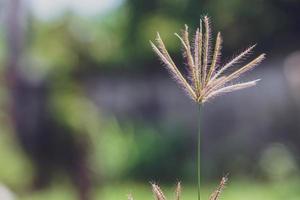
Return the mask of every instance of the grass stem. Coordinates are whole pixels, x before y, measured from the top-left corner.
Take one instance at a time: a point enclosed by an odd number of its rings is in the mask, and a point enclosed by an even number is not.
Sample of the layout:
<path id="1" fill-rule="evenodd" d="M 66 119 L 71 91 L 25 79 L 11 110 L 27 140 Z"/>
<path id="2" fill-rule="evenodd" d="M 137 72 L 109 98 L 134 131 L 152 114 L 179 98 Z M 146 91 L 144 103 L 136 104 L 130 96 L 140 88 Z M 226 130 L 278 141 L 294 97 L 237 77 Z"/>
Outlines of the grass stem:
<path id="1" fill-rule="evenodd" d="M 198 200 L 201 200 L 200 190 L 201 186 L 200 182 L 201 178 L 201 174 L 200 161 L 200 153 L 201 137 L 201 104 L 198 104 L 198 137 L 197 154 L 197 173 L 198 181 L 197 179 L 198 183 Z"/>

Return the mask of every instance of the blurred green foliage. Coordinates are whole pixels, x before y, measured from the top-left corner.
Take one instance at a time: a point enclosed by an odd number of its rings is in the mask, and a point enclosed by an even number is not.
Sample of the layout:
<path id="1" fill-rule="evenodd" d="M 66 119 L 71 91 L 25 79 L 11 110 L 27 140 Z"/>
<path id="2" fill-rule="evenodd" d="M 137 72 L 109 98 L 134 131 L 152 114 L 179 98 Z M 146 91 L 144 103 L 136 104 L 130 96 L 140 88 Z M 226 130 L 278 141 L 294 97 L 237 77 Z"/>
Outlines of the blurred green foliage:
<path id="1" fill-rule="evenodd" d="M 25 154 L 16 141 L 13 135 L 8 132 L 4 132 L 2 128 L 0 135 L 0 156 L 1 160 L 0 169 L 0 179 L 1 183 L 6 185 L 18 191 L 22 190 L 26 186 L 30 184 L 33 179 L 33 167 L 31 164 L 30 160 L 27 159 Z"/>
<path id="2" fill-rule="evenodd" d="M 286 198 L 292 200 L 297 200 L 300 194 L 298 188 L 300 182 L 293 180 L 268 183 L 263 183 L 251 182 L 240 179 L 234 179 L 230 181 L 228 186 L 222 194 L 222 199 L 239 200 L 241 199 L 246 200 L 280 200 Z M 101 189 L 96 187 L 93 193 L 93 199 L 100 199 L 115 200 L 126 199 L 126 194 L 132 194 L 135 199 L 153 200 L 153 196 L 151 192 L 150 184 L 144 184 L 126 182 L 128 183 L 111 184 L 101 188 Z M 47 200 L 53 199 L 62 200 L 70 200 L 74 199 L 74 191 L 64 184 L 59 184 L 55 183 L 50 189 L 32 194 L 23 195 L 18 199 L 23 200 L 36 200 L 40 199 Z M 189 200 L 195 199 L 196 190 L 195 186 L 183 184 L 182 199 Z M 169 199 L 173 198 L 175 185 L 162 185 L 162 188 L 168 198 Z M 203 186 L 203 197 L 207 199 L 216 186 L 207 184 Z"/>
<path id="3" fill-rule="evenodd" d="M 79 88 L 70 87 L 69 89 L 57 89 L 55 94 L 52 97 L 52 103 L 53 107 L 52 111 L 57 120 L 74 130 L 74 132 L 82 136 L 78 138 L 85 138 L 87 147 L 90 148 L 89 155 L 93 173 L 97 175 L 98 179 L 111 180 L 115 180 L 124 178 L 129 179 L 155 179 L 160 178 L 164 180 L 170 178 L 172 174 L 178 174 L 178 176 L 183 176 L 186 162 L 186 153 L 185 149 L 188 145 L 185 142 L 185 137 L 181 135 L 180 127 L 176 127 L 168 130 L 162 127 L 154 128 L 153 125 L 141 121 L 137 122 L 129 120 L 120 122 L 112 116 L 110 117 L 103 117 L 100 110 L 87 98 L 82 95 Z M 170 172 L 169 168 L 173 168 Z"/>
<path id="4" fill-rule="evenodd" d="M 207 14 L 211 17 L 214 23 L 214 32 L 221 30 L 225 39 L 225 53 L 257 42 L 266 49 L 279 49 L 283 44 L 287 48 L 291 48 L 299 42 L 298 35 L 300 31 L 298 25 L 300 18 L 298 13 L 300 6 L 297 0 L 257 0 L 251 1 L 231 0 L 227 1 L 215 0 L 210 1 L 204 0 L 159 0 L 149 1 L 127 0 L 121 6 L 104 16 L 88 18 L 78 16 L 74 13 L 67 12 L 62 16 L 46 22 L 32 16 L 28 22 L 26 52 L 28 64 L 31 73 L 46 74 L 50 71 L 60 74 L 64 71 L 69 71 L 77 67 L 85 68 L 97 67 L 112 69 L 116 68 L 131 67 L 138 69 L 147 68 L 154 58 L 148 41 L 154 39 L 157 31 L 161 33 L 171 53 L 178 53 L 179 43 L 173 35 L 174 31 L 178 33 L 185 23 L 189 24 L 192 31 L 198 25 L 200 16 Z M 5 55 L 5 27 L 1 28 L 0 56 L 2 63 Z M 288 45 L 287 41 L 294 41 Z"/>

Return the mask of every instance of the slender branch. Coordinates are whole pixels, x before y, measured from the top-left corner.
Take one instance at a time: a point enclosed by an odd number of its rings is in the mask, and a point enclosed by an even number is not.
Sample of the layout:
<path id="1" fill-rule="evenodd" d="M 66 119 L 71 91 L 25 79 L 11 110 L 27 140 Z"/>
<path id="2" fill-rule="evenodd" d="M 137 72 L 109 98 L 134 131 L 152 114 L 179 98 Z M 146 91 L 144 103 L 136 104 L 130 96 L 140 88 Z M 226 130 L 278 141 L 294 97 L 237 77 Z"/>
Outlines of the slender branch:
<path id="1" fill-rule="evenodd" d="M 200 159 L 200 154 L 201 138 L 201 105 L 199 102 L 198 107 L 198 137 L 197 154 L 197 169 L 198 185 L 198 200 L 202 199 L 201 198 L 200 191 L 201 186 L 200 179 L 201 181 L 201 176 Z"/>

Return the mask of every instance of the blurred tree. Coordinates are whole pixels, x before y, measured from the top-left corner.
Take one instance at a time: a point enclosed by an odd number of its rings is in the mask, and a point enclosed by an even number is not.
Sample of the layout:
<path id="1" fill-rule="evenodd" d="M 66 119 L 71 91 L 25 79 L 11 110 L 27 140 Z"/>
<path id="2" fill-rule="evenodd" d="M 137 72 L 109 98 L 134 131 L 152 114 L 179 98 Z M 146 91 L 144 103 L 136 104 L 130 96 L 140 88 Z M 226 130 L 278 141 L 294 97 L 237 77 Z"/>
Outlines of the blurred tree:
<path id="1" fill-rule="evenodd" d="M 45 79 L 35 80 L 30 73 L 24 71 L 24 40 L 26 23 L 22 23 L 26 18 L 24 7 L 24 2 L 20 0 L 12 0 L 8 2 L 9 8 L 7 22 L 7 37 L 8 55 L 6 72 L 11 101 L 11 109 L 10 113 L 15 131 L 18 138 L 24 149 L 28 154 L 32 160 L 36 171 L 35 188 L 41 188 L 47 185 L 57 168 L 64 169 L 72 178 L 74 183 L 77 187 L 80 199 L 85 200 L 89 199 L 89 191 L 90 185 L 88 175 L 86 160 L 85 144 L 74 135 L 71 129 L 57 120 L 51 113 L 51 107 L 49 104 L 49 97 L 51 93 L 51 86 L 49 80 Z"/>

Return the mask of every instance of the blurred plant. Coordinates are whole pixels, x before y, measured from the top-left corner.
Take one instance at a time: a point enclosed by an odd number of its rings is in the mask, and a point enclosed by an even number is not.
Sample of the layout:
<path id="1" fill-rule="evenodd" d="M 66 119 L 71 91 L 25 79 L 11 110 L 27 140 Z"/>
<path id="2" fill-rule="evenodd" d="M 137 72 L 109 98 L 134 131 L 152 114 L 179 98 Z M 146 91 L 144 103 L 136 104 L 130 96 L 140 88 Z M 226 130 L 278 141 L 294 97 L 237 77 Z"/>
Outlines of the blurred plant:
<path id="1" fill-rule="evenodd" d="M 152 190 L 154 195 L 156 199 L 157 200 L 166 200 L 166 198 L 163 192 L 158 185 L 154 184 L 152 184 Z M 177 184 L 177 185 L 175 193 L 175 200 L 179 200 L 180 199 L 181 191 L 181 185 L 179 181 Z"/>
<path id="2" fill-rule="evenodd" d="M 219 185 L 212 194 L 209 199 L 210 200 L 219 200 L 221 192 L 222 192 L 225 187 L 225 186 L 227 182 L 227 177 L 223 177 Z M 154 195 L 155 199 L 156 200 L 165 200 L 167 199 L 164 194 L 160 187 L 156 184 L 151 184 L 152 186 L 152 191 Z M 175 200 L 180 200 L 181 194 L 181 183 L 179 182 L 178 181 L 177 186 L 175 192 Z M 133 200 L 133 198 L 130 194 L 128 197 L 128 200 Z"/>
<path id="3" fill-rule="evenodd" d="M 250 62 L 239 69 L 232 72 L 225 76 L 224 73 L 241 61 L 251 52 L 255 45 L 250 47 L 224 65 L 220 65 L 221 49 L 222 40 L 220 32 L 218 32 L 214 50 L 212 53 L 211 40 L 211 35 L 210 22 L 208 17 L 204 16 L 203 20 L 205 29 L 204 34 L 202 30 L 202 21 L 200 18 L 200 28 L 197 28 L 194 40 L 193 51 L 191 47 L 187 25 L 185 25 L 185 29 L 180 37 L 176 32 L 175 34 L 181 42 L 183 47 L 183 56 L 187 59 L 188 73 L 188 78 L 184 77 L 175 64 L 169 54 L 158 32 L 157 35 L 157 47 L 151 40 L 150 43 L 154 51 L 160 58 L 177 83 L 184 89 L 191 99 L 195 101 L 199 106 L 199 117 L 197 159 L 198 194 L 198 200 L 200 200 L 200 141 L 200 121 L 201 105 L 208 100 L 219 95 L 237 90 L 243 89 L 249 87 L 254 86 L 258 80 L 248 82 L 233 84 L 228 84 L 239 77 L 246 72 L 252 69 L 257 65 L 265 58 L 265 54 L 262 54 Z"/>
<path id="4" fill-rule="evenodd" d="M 290 177 L 296 177 L 299 172 L 297 168 L 297 164 L 293 154 L 289 149 L 288 147 L 282 144 L 276 143 L 272 143 L 264 150 L 259 161 L 259 164 L 261 169 L 263 173 L 269 180 L 274 180 L 272 181 L 277 182 L 281 180 L 284 180 Z"/>

